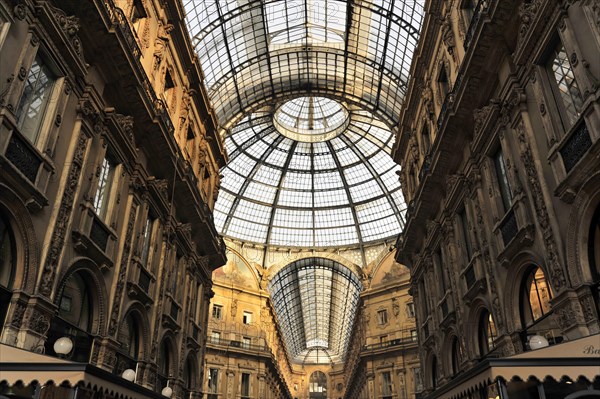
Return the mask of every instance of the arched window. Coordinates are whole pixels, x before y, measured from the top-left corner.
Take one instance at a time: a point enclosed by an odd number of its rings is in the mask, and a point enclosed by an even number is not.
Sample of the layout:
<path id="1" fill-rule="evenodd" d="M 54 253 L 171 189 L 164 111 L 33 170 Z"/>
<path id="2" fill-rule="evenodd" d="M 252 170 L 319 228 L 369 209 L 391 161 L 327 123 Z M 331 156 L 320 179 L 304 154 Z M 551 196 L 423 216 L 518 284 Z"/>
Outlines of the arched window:
<path id="1" fill-rule="evenodd" d="M 95 318 L 95 297 L 92 293 L 93 286 L 87 280 L 87 272 L 80 270 L 70 275 L 62 285 L 62 291 L 58 300 L 58 316 L 53 319 L 50 326 L 45 344 L 47 354 L 55 354 L 53 346 L 57 339 L 68 336 L 73 342 L 73 350 L 65 356 L 71 360 L 85 363 L 89 362 L 94 335 L 98 327 L 98 322 Z"/>
<path id="2" fill-rule="evenodd" d="M 92 333 L 93 317 L 93 301 L 91 293 L 88 286 L 81 273 L 75 273 L 67 279 L 59 304 L 59 317 L 70 324 L 88 333 Z"/>
<path id="3" fill-rule="evenodd" d="M 434 355 L 432 358 L 431 365 L 431 383 L 432 388 L 436 388 L 438 383 L 437 367 L 437 359 Z"/>
<path id="4" fill-rule="evenodd" d="M 492 316 L 487 310 L 483 310 L 480 315 L 479 322 L 478 336 L 480 356 L 485 356 L 492 349 L 494 345 L 494 341 L 497 335 L 495 324 Z"/>
<path id="5" fill-rule="evenodd" d="M 14 272 L 16 263 L 16 251 L 15 238 L 9 223 L 1 214 L 0 217 L 0 333 L 4 322 L 12 294 L 12 288 L 14 276 Z"/>
<path id="6" fill-rule="evenodd" d="M 455 375 L 460 371 L 461 355 L 460 343 L 457 337 L 453 337 L 455 338 L 452 340 L 451 353 L 451 359 L 452 371 L 453 375 Z"/>
<path id="7" fill-rule="evenodd" d="M 542 269 L 536 266 L 531 268 L 524 278 L 521 289 L 521 320 L 524 326 L 530 326 L 545 315 L 550 311 L 550 302 L 552 294 Z"/>
<path id="8" fill-rule="evenodd" d="M 127 356 L 134 360 L 138 360 L 140 347 L 140 336 L 138 327 L 139 323 L 136 323 L 133 313 L 128 313 L 121 326 L 119 333 L 119 342 L 121 343 L 121 347 Z"/>
<path id="9" fill-rule="evenodd" d="M 172 361 L 170 348 L 167 339 L 163 339 L 160 345 L 159 355 L 158 360 L 158 367 L 157 388 L 159 391 L 167 386 L 168 379 L 170 375 L 171 365 Z"/>
<path id="10" fill-rule="evenodd" d="M 183 375 L 184 383 L 184 388 L 187 394 L 191 392 L 195 389 L 196 382 L 195 384 L 194 359 L 191 353 L 187 358 L 184 367 Z"/>
<path id="11" fill-rule="evenodd" d="M 316 399 L 323 399 L 327 398 L 327 377 L 322 371 L 316 371 L 311 374 L 309 382 L 309 398 L 311 399 L 315 398 Z"/>

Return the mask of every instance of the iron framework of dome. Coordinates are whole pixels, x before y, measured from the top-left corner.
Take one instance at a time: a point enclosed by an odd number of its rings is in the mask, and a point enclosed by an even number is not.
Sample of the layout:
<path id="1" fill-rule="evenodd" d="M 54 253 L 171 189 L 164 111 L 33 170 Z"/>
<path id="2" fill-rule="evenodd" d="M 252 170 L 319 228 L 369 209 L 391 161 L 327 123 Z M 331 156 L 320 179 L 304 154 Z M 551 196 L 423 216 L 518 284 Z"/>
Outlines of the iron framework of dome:
<path id="1" fill-rule="evenodd" d="M 404 202 L 396 173 L 399 169 L 390 157 L 394 134 L 406 92 L 411 62 L 417 44 L 423 13 L 423 0 L 183 0 L 188 28 L 204 74 L 204 84 L 217 117 L 229 156 L 215 210 L 215 223 L 221 234 L 242 241 L 278 247 L 324 248 L 355 247 L 395 237 L 403 227 Z M 297 312 L 278 314 L 279 324 L 297 328 L 283 333 L 290 359 L 305 356 L 306 361 L 341 361 L 348 345 L 347 328 L 334 323 L 336 306 L 333 302 L 318 318 L 319 328 L 331 330 L 336 338 L 332 342 L 300 336 L 298 328 L 308 331 L 314 326 Z M 312 297 L 338 295 L 326 283 L 311 288 L 297 276 L 290 276 L 290 293 L 300 304 Z M 336 271 L 317 272 L 317 268 L 309 268 L 309 278 L 315 281 L 329 281 L 325 274 Z M 351 286 L 338 291 L 350 296 Z M 279 291 L 272 285 L 273 302 Z"/>
<path id="2" fill-rule="evenodd" d="M 403 225 L 404 203 L 396 172 L 400 169 L 389 156 L 393 136 L 383 123 L 376 120 L 369 112 L 349 107 L 347 125 L 342 133 L 326 141 L 306 142 L 293 140 L 279 133 L 274 123 L 273 110 L 267 108 L 251 114 L 233 129 L 226 139 L 226 148 L 231 157 L 223 173 L 224 177 L 214 215 L 217 228 L 223 235 L 245 241 L 279 247 L 325 248 L 361 245 L 368 242 L 377 242 L 397 235 Z"/>

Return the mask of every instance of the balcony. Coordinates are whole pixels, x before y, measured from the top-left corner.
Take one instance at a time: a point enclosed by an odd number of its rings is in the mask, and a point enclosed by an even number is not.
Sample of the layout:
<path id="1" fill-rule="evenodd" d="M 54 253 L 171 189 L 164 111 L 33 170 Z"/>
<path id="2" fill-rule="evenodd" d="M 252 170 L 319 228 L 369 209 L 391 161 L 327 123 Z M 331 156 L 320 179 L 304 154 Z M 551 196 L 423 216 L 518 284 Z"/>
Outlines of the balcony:
<path id="1" fill-rule="evenodd" d="M 128 296 L 133 299 L 137 299 L 145 305 L 149 305 L 153 303 L 152 294 L 152 284 L 155 279 L 153 275 L 134 257 L 132 264 L 132 269 L 129 280 L 127 283 L 128 291 Z"/>
<path id="2" fill-rule="evenodd" d="M 394 339 L 384 342 L 374 344 L 366 345 L 363 348 L 362 353 L 366 352 L 370 352 L 385 349 L 400 349 L 404 348 L 408 346 L 416 346 L 416 341 L 411 338 L 401 338 L 399 339 Z"/>
<path id="3" fill-rule="evenodd" d="M 208 344 L 216 347 L 232 349 L 236 350 L 266 353 L 270 354 L 270 351 L 267 345 L 248 344 L 240 341 L 220 338 L 214 337 L 209 337 L 207 341 Z"/>
<path id="4" fill-rule="evenodd" d="M 559 151 L 561 155 L 566 173 L 568 174 L 575 166 L 584 155 L 585 155 L 592 145 L 592 141 L 590 136 L 589 131 L 584 119 L 582 119 L 565 142 L 563 144 Z"/>
<path id="5" fill-rule="evenodd" d="M 82 215 L 79 225 L 74 229 L 72 233 L 75 249 L 96 261 L 100 265 L 102 269 L 109 269 L 113 267 L 114 263 L 112 258 L 112 254 L 116 244 L 117 236 L 111 228 L 103 221 L 98 216 L 92 207 L 90 203 L 86 201 L 82 205 L 84 209 Z"/>

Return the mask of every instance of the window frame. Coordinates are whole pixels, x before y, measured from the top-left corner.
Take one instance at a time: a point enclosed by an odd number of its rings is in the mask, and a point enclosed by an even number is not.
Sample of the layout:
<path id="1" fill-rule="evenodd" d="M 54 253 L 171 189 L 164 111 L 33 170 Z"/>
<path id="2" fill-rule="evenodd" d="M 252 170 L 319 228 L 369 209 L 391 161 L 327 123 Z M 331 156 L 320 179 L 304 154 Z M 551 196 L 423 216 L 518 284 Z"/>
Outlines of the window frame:
<path id="1" fill-rule="evenodd" d="M 502 216 L 512 209 L 512 204 L 514 197 L 507 166 L 504 151 L 500 144 L 491 156 L 494 168 L 494 173 L 496 180 L 496 187 L 500 194 L 500 201 L 503 211 Z"/>
<path id="2" fill-rule="evenodd" d="M 221 320 L 223 315 L 222 313 L 223 307 L 224 306 L 217 304 L 213 304 L 212 308 L 211 317 L 212 318 L 216 320 Z"/>
<path id="3" fill-rule="evenodd" d="M 378 309 L 377 312 L 377 322 L 379 326 L 388 324 L 389 320 L 387 312 L 387 309 Z"/>
<path id="4" fill-rule="evenodd" d="M 110 204 L 113 190 L 116 185 L 116 180 L 118 172 L 119 163 L 115 162 L 114 158 L 107 151 L 98 165 L 99 171 L 94 190 L 94 194 L 92 200 L 92 207 L 97 217 L 106 224 L 108 224 L 110 220 Z"/>
<path id="5" fill-rule="evenodd" d="M 252 324 L 253 313 L 249 311 L 243 311 L 242 318 L 242 320 L 243 324 L 248 325 Z"/>
<path id="6" fill-rule="evenodd" d="M 561 37 L 557 36 L 551 43 L 540 66 L 543 70 L 549 96 L 557 110 L 557 116 L 563 135 L 575 126 L 577 122 L 582 116 L 585 101 L 577 80 L 575 69 L 568 55 L 568 51 Z M 569 71 L 571 74 L 573 85 L 578 92 L 581 103 L 578 108 L 574 101 L 572 104 L 576 115 L 571 115 L 568 109 L 568 104 L 566 104 L 565 97 L 560 89 L 560 83 L 557 79 L 556 72 L 554 69 L 558 55 L 562 51 L 564 53 L 565 59 L 569 66 Z M 568 91 L 572 101 L 573 97 L 571 91 Z"/>
<path id="7" fill-rule="evenodd" d="M 40 48 L 35 54 L 32 54 L 26 76 L 20 88 L 20 92 L 17 105 L 14 112 L 16 126 L 19 133 L 37 149 L 42 152 L 50 135 L 49 121 L 58 109 L 64 78 L 57 64 L 44 48 Z M 52 83 L 46 90 L 39 119 L 36 123 L 34 131 L 28 133 L 24 131 L 23 124 L 25 120 L 21 121 L 21 116 L 27 113 L 34 101 L 23 102 L 25 97 L 30 75 L 35 64 L 40 65 L 41 61 L 40 71 L 45 70 L 49 71 L 53 79 Z M 36 79 L 36 84 L 39 80 L 39 75 Z M 22 108 L 27 104 L 27 109 Z"/>
<path id="8" fill-rule="evenodd" d="M 242 372 L 240 378 L 240 395 L 242 399 L 250 398 L 251 396 L 251 375 L 250 373 L 246 373 Z"/>

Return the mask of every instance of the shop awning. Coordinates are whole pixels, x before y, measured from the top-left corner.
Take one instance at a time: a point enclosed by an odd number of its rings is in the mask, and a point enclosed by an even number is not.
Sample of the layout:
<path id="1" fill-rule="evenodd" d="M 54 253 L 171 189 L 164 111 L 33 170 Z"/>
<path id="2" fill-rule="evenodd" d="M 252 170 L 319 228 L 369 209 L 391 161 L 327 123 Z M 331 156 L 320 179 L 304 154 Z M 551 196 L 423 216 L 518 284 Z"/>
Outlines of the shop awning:
<path id="1" fill-rule="evenodd" d="M 499 380 L 509 381 L 518 380 L 526 381 L 534 379 L 540 381 L 551 379 L 558 381 L 567 378 L 574 381 L 583 378 L 589 381 L 600 378 L 600 334 L 524 353 L 510 357 L 498 359 L 486 359 L 474 367 L 424 398 L 441 398 L 456 399 L 465 397 L 467 393 L 474 392 Z"/>
<path id="2" fill-rule="evenodd" d="M 79 387 L 87 391 L 104 392 L 108 398 L 112 396 L 126 399 L 165 399 L 162 395 L 138 384 L 130 382 L 114 374 L 87 363 L 78 363 L 28 351 L 5 345 L 0 343 L 0 384 L 6 386 L 55 385 L 53 386 Z"/>

